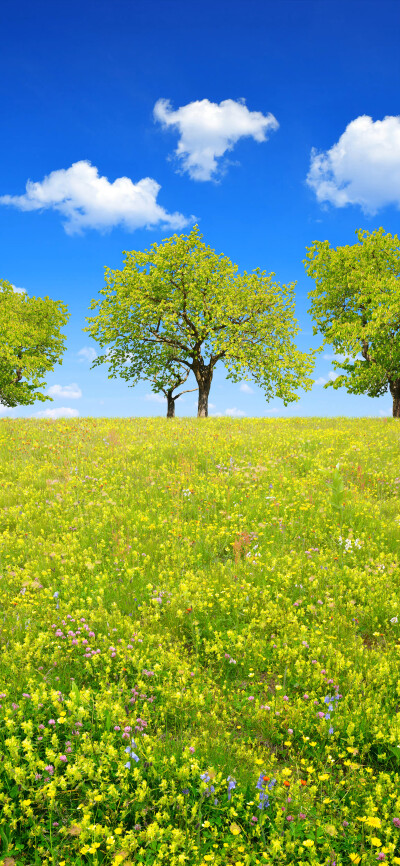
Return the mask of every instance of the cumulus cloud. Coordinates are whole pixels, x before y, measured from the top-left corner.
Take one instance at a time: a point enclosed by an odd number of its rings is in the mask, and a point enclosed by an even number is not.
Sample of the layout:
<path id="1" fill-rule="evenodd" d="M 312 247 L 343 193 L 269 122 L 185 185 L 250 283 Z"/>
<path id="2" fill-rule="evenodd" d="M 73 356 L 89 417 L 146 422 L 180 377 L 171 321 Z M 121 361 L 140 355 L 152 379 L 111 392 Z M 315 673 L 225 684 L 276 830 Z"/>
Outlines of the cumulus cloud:
<path id="1" fill-rule="evenodd" d="M 314 382 L 315 385 L 322 385 L 326 384 L 329 380 L 333 381 L 338 378 L 341 374 L 334 371 L 330 371 L 328 374 L 328 378 L 322 377 L 323 376 L 320 377 L 316 380 Z"/>
<path id="2" fill-rule="evenodd" d="M 154 118 L 162 124 L 163 128 L 175 128 L 179 131 L 180 137 L 174 154 L 181 163 L 183 172 L 187 172 L 192 179 L 201 181 L 211 180 L 219 165 L 216 160 L 223 156 L 227 151 L 231 151 L 238 140 L 243 137 L 251 137 L 258 142 L 266 141 L 268 132 L 277 130 L 280 124 L 271 113 L 264 115 L 258 111 L 249 111 L 243 98 L 236 101 L 231 99 L 223 100 L 220 104 L 211 102 L 207 99 L 194 101 L 173 111 L 169 99 L 159 99 L 155 104 L 153 112 Z"/>
<path id="3" fill-rule="evenodd" d="M 57 384 L 49 387 L 48 391 L 48 395 L 53 398 L 60 399 L 58 398 L 67 399 L 78 399 L 82 397 L 82 391 L 76 383 L 69 384 L 71 385 L 62 386 Z"/>
<path id="4" fill-rule="evenodd" d="M 91 347 L 85 347 L 80 350 L 77 354 L 79 358 L 79 362 L 82 362 L 86 360 L 90 362 L 91 363 L 97 356 L 97 354 L 95 350 Z"/>
<path id="5" fill-rule="evenodd" d="M 382 121 L 378 120 L 374 122 L 370 116 L 363 115 L 350 122 L 337 142 L 328 150 L 322 153 L 312 148 L 310 169 L 307 178 L 307 183 L 315 192 L 319 203 L 328 202 L 337 207 L 343 207 L 347 205 L 360 205 L 366 214 L 373 215 L 380 209 L 388 205 L 395 205 L 400 209 L 400 116 L 386 116 Z"/>
<path id="6" fill-rule="evenodd" d="M 147 401 L 158 402 L 156 403 L 164 404 L 166 400 L 166 397 L 159 394 L 153 393 L 148 393 L 150 394 L 146 394 L 144 399 Z"/>
<path id="7" fill-rule="evenodd" d="M 13 206 L 23 211 L 30 211 L 52 209 L 60 213 L 65 218 L 63 224 L 67 234 L 81 233 L 85 229 L 92 228 L 103 232 L 119 225 L 130 231 L 142 228 L 150 229 L 160 224 L 173 229 L 178 229 L 192 222 L 177 212 L 170 214 L 156 202 L 161 186 L 153 179 L 148 177 L 133 183 L 129 177 L 121 177 L 111 182 L 104 176 L 99 176 L 98 169 L 86 160 L 80 160 L 67 169 L 54 170 L 40 182 L 27 181 L 25 195 L 0 195 L 0 204 Z"/>
<path id="8" fill-rule="evenodd" d="M 241 410 L 236 408 L 231 408 L 233 409 L 226 409 L 225 413 L 227 416 L 234 417 L 241 417 L 246 415 L 246 413 L 245 412 Z"/>
<path id="9" fill-rule="evenodd" d="M 246 382 L 242 382 L 240 386 L 240 391 L 251 394 L 255 392 L 253 390 Z"/>
<path id="10" fill-rule="evenodd" d="M 17 287 L 13 284 L 11 284 L 14 291 L 15 292 L 21 294 L 27 294 L 27 290 L 24 288 Z"/>
<path id="11" fill-rule="evenodd" d="M 44 410 L 36 413 L 28 417 L 35 418 L 43 418 L 58 419 L 64 417 L 66 418 L 79 417 L 79 410 L 68 407 L 58 407 L 60 408 L 48 409 Z"/>

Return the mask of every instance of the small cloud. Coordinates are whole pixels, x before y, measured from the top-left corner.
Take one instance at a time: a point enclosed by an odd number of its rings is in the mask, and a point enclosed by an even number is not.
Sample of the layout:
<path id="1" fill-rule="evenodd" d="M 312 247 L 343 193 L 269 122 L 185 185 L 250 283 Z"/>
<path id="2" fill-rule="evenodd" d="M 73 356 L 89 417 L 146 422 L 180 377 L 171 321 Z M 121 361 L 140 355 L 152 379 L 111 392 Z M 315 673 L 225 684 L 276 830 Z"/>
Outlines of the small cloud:
<path id="1" fill-rule="evenodd" d="M 82 362 L 86 360 L 90 362 L 91 363 L 97 356 L 97 354 L 93 347 L 84 347 L 77 353 L 80 362 Z"/>
<path id="2" fill-rule="evenodd" d="M 72 383 L 71 385 L 62 386 L 57 384 L 49 387 L 48 391 L 48 395 L 56 399 L 78 399 L 82 397 L 82 391 L 76 383 Z"/>
<path id="3" fill-rule="evenodd" d="M 15 292 L 21 294 L 27 294 L 27 290 L 24 288 L 17 287 L 13 284 L 11 284 L 14 291 Z"/>
<path id="4" fill-rule="evenodd" d="M 194 101 L 173 111 L 169 99 L 159 99 L 154 106 L 153 115 L 156 121 L 160 122 L 164 129 L 175 128 L 179 131 L 180 137 L 174 154 L 181 163 L 183 172 L 187 172 L 193 180 L 210 181 L 221 166 L 217 161 L 227 151 L 231 151 L 238 140 L 243 137 L 251 137 L 259 143 L 267 140 L 268 133 L 279 128 L 279 123 L 271 113 L 264 115 L 258 111 L 249 111 L 243 98 L 236 101 L 231 99 L 223 100 L 220 104 L 211 102 L 207 99 Z M 222 165 L 222 172 L 227 167 Z"/>
<path id="5" fill-rule="evenodd" d="M 152 393 L 148 393 L 150 394 L 146 394 L 144 399 L 148 401 L 156 402 L 161 404 L 165 404 L 166 399 L 165 396 L 161 396 L 160 394 Z"/>
<path id="6" fill-rule="evenodd" d="M 349 355 L 346 355 L 342 353 L 336 354 L 324 354 L 322 358 L 329 361 L 333 361 L 344 362 L 348 357 L 349 362 L 354 363 L 357 359 L 361 359 L 362 357 L 361 353 L 354 357 Z"/>
<path id="7" fill-rule="evenodd" d="M 246 415 L 247 414 L 243 411 L 236 408 L 231 408 L 233 409 L 226 409 L 225 414 L 226 415 L 232 417 L 242 417 Z"/>
<path id="8" fill-rule="evenodd" d="M 311 152 L 311 163 L 306 182 L 315 192 L 318 202 L 327 202 L 336 207 L 343 207 L 349 205 L 359 205 L 366 214 L 373 215 L 381 208 L 390 205 L 394 205 L 400 208 L 400 116 L 387 116 L 382 120 L 373 121 L 370 116 L 362 115 L 350 122 L 336 143 L 326 152 L 318 152 L 314 147 Z"/>
<path id="9" fill-rule="evenodd" d="M 329 380 L 333 381 L 343 374 L 334 371 L 330 371 L 328 374 L 328 378 L 322 377 L 320 377 L 314 381 L 315 386 L 316 385 L 322 385 L 326 384 Z"/>
<path id="10" fill-rule="evenodd" d="M 253 390 L 246 382 L 242 382 L 240 386 L 240 391 L 251 394 L 255 392 Z"/>
<path id="11" fill-rule="evenodd" d="M 149 177 L 141 179 L 135 184 L 129 177 L 121 177 L 111 182 L 104 176 L 99 176 L 98 169 L 87 160 L 82 160 L 73 164 L 67 169 L 54 170 L 40 182 L 27 181 L 25 195 L 0 195 L 0 204 L 13 206 L 23 211 L 32 211 L 50 209 L 57 211 L 64 217 L 63 225 L 67 234 L 72 235 L 89 228 L 104 232 L 120 225 L 129 232 L 144 228 L 151 229 L 159 225 L 178 230 L 196 219 L 188 219 L 178 212 L 170 214 L 155 201 L 161 188 L 155 180 Z"/>
<path id="12" fill-rule="evenodd" d="M 14 407 L 8 407 L 0 403 L 0 413 L 4 413 L 13 411 Z"/>
<path id="13" fill-rule="evenodd" d="M 68 407 L 60 407 L 53 409 L 48 409 L 38 412 L 31 416 L 28 417 L 33 418 L 43 418 L 58 419 L 64 417 L 66 418 L 79 417 L 79 413 L 77 409 L 75 409 Z"/>

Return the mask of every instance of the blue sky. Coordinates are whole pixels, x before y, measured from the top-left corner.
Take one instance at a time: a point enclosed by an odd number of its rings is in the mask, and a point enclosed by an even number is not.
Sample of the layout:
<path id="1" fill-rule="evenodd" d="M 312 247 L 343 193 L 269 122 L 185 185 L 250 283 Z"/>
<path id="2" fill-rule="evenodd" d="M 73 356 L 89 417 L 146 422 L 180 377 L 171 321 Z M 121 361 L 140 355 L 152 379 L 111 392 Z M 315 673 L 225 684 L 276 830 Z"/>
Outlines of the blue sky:
<path id="1" fill-rule="evenodd" d="M 144 250 L 177 232 L 187 234 L 196 220 L 205 243 L 237 264 L 240 271 L 259 268 L 275 274 L 280 283 L 296 282 L 296 317 L 301 327 L 296 343 L 303 352 L 320 345 L 322 338 L 313 336 L 307 294 L 314 286 L 302 267 L 306 248 L 315 240 L 328 239 L 333 246 L 355 243 L 357 228 L 398 233 L 400 200 L 400 124 L 398 43 L 400 6 L 397 0 L 211 0 L 196 5 L 185 0 L 85 0 L 53 3 L 1 0 L 0 105 L 1 131 L 0 198 L 1 277 L 32 296 L 64 301 L 71 316 L 65 329 L 67 350 L 42 389 L 55 400 L 10 410 L 0 406 L 0 417 L 120 417 L 165 415 L 166 405 L 153 396 L 148 382 L 132 388 L 122 379 L 109 379 L 106 364 L 89 370 L 97 345 L 83 330 L 91 301 L 103 286 L 104 267 L 121 268 L 124 250 Z M 322 388 L 333 372 L 330 348 L 316 360 L 313 391 L 299 390 L 300 400 L 285 407 L 280 399 L 266 400 L 260 388 L 226 381 L 223 366 L 217 365 L 210 396 L 210 414 L 238 416 L 391 416 L 391 394 L 375 399 Z M 195 392 L 177 400 L 176 415 L 196 416 Z"/>

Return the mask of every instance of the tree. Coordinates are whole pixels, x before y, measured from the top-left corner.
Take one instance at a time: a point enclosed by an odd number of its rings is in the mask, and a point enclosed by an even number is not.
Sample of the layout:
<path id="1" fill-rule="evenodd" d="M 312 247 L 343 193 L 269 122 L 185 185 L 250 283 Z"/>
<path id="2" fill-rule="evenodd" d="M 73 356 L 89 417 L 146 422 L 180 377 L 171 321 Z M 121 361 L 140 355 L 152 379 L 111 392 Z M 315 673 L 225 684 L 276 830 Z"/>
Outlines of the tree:
<path id="1" fill-rule="evenodd" d="M 197 388 L 186 389 L 178 394 L 173 395 L 174 390 L 186 382 L 190 374 L 190 370 L 178 365 L 175 362 L 165 359 L 163 367 L 159 358 L 158 363 L 158 373 L 152 377 L 152 390 L 156 393 L 162 392 L 167 399 L 167 418 L 175 417 L 175 402 L 182 394 L 193 392 Z"/>
<path id="2" fill-rule="evenodd" d="M 56 362 L 61 363 L 59 356 L 65 349 L 63 342 L 66 336 L 58 331 L 69 320 L 67 308 L 63 303 L 54 301 L 49 298 L 29 298 L 23 293 L 14 292 L 12 285 L 5 280 L 0 280 L 0 404 L 12 408 L 21 405 L 32 405 L 37 399 L 43 402 L 53 398 L 34 391 L 46 383 L 39 378 L 46 372 L 53 369 Z"/>
<path id="3" fill-rule="evenodd" d="M 318 352 L 327 344 L 332 345 L 337 352 L 345 355 L 344 360 L 333 361 L 334 368 L 344 370 L 348 375 L 340 375 L 333 381 L 328 382 L 324 387 L 338 388 L 344 385 L 351 394 L 366 394 L 371 397 L 382 396 L 389 388 L 393 401 L 393 417 L 400 417 L 400 243 L 397 235 L 392 236 L 381 228 L 372 232 L 357 230 L 358 244 L 331 249 L 328 241 L 315 241 L 307 250 L 307 256 L 304 262 L 306 273 L 315 280 L 316 289 L 308 294 L 312 301 L 312 307 L 309 311 L 317 325 L 312 329 L 315 335 L 319 330 L 325 338 Z"/>
<path id="4" fill-rule="evenodd" d="M 236 275 L 238 268 L 226 257 L 204 245 L 196 225 L 189 235 L 174 236 L 151 246 L 151 250 L 126 252 L 123 270 L 105 269 L 106 287 L 100 291 L 105 300 L 91 302 L 90 310 L 99 309 L 98 315 L 85 319 L 91 324 L 84 328 L 103 347 L 113 341 L 115 345 L 94 361 L 93 366 L 109 360 L 111 373 L 107 378 L 116 378 L 115 372 L 119 367 L 121 376 L 136 383 L 148 375 L 149 364 L 156 376 L 163 368 L 166 351 L 170 362 L 182 365 L 194 374 L 198 388 L 198 417 L 207 417 L 208 401 L 215 365 L 223 359 L 228 371 L 227 377 L 235 382 L 250 375 L 264 390 L 267 400 L 276 395 L 286 403 L 299 399 L 293 389 L 302 386 L 308 390 L 312 387 L 312 380 L 305 375 L 313 369 L 313 357 L 298 351 L 293 342 L 293 337 L 299 329 L 293 317 L 293 298 L 294 284 L 282 287 L 258 268 L 251 274 Z"/>

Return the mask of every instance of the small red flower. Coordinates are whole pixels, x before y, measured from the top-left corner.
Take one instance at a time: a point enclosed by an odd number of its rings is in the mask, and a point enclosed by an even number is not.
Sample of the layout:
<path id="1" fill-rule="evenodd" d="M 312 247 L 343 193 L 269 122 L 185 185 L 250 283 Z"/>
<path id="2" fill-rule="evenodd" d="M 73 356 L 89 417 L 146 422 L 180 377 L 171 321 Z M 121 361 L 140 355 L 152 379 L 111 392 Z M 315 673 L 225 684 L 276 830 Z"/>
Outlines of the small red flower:
<path id="1" fill-rule="evenodd" d="M 190 608 L 187 608 L 187 612 L 190 613 L 188 612 L 192 612 L 192 607 L 188 607 Z"/>
<path id="2" fill-rule="evenodd" d="M 305 786 L 307 785 L 307 781 L 302 779 L 299 780 L 300 784 L 300 785 Z"/>
<path id="3" fill-rule="evenodd" d="M 285 780 L 284 782 L 283 780 L 283 785 L 287 787 L 290 787 L 290 782 L 289 782 Z"/>
<path id="4" fill-rule="evenodd" d="M 270 777 L 266 776 L 263 776 L 263 781 L 265 782 L 270 780 Z"/>

